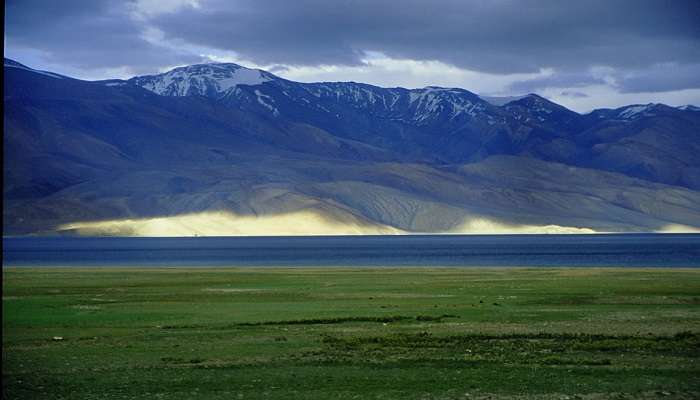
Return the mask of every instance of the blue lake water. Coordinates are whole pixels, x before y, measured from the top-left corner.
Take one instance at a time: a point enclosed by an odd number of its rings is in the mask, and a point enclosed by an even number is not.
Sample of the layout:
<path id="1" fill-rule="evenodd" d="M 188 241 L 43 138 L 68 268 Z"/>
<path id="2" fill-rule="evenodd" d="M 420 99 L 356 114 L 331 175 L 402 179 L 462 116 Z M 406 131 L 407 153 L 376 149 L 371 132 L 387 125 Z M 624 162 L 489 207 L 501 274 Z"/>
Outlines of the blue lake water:
<path id="1" fill-rule="evenodd" d="M 226 266 L 283 267 L 437 267 L 441 266 L 462 267 L 700 267 L 700 234 L 621 234 L 617 235 L 434 235 L 388 236 L 300 237 L 198 237 L 176 238 L 108 238 L 40 237 L 3 238 L 3 266 L 144 267 L 222 267 Z"/>

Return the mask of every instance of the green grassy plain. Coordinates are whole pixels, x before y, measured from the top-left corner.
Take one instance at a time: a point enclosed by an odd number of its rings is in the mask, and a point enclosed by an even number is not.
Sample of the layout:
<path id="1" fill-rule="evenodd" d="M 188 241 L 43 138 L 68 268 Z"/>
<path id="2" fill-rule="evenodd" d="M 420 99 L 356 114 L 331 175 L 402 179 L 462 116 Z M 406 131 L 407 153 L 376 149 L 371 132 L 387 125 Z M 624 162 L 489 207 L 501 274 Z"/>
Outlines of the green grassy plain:
<path id="1" fill-rule="evenodd" d="M 589 399 L 612 398 L 700 398 L 700 271 L 687 269 L 242 269 L 64 269 L 3 268 L 3 399 L 224 399 L 257 398 L 282 399 L 465 399 L 496 398 Z"/>

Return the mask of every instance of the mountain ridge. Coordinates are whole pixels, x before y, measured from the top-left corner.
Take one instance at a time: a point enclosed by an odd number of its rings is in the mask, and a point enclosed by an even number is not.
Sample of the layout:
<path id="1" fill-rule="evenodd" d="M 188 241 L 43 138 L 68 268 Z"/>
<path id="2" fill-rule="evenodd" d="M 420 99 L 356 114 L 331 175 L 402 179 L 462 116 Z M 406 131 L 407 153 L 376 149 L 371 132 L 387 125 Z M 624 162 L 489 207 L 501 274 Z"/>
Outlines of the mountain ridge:
<path id="1" fill-rule="evenodd" d="M 210 66 L 183 67 L 178 71 L 197 70 L 202 76 L 226 80 L 227 86 L 198 78 L 187 86 L 182 75 L 169 78 L 169 85 L 156 85 L 152 78 L 136 77 L 129 80 L 84 81 L 9 63 L 5 59 L 4 234 L 70 233 L 113 234 L 152 234 L 165 225 L 181 233 L 211 234 L 212 215 L 218 216 L 232 235 L 255 231 L 253 226 L 287 226 L 294 235 L 309 220 L 308 233 L 477 232 L 585 232 L 691 230 L 700 226 L 700 112 L 660 105 L 633 105 L 581 115 L 533 94 L 497 106 L 464 89 L 432 87 L 418 89 L 386 88 L 358 83 L 298 83 L 258 70 L 236 77 L 243 67 L 229 63 L 229 73 Z M 163 96 L 140 85 L 162 89 Z"/>

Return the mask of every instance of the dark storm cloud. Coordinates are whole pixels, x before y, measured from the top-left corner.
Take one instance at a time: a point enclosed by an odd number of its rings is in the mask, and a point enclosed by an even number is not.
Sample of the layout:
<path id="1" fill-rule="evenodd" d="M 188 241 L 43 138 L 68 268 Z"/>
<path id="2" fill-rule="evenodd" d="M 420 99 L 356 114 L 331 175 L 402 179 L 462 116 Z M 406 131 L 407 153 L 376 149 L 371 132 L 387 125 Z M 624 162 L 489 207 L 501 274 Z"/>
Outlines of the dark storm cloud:
<path id="1" fill-rule="evenodd" d="M 508 87 L 513 93 L 529 93 L 536 92 L 544 88 L 554 87 L 559 88 L 563 88 L 580 87 L 597 84 L 606 84 L 605 80 L 601 77 L 594 76 L 590 71 L 582 71 L 578 72 L 562 72 L 550 75 L 527 80 L 519 81 L 515 82 Z"/>
<path id="2" fill-rule="evenodd" d="M 367 52 L 380 52 L 392 58 L 440 61 L 466 69 L 495 74 L 521 73 L 552 69 L 553 75 L 514 84 L 514 91 L 534 91 L 547 87 L 578 87 L 605 82 L 590 72 L 592 67 L 612 67 L 620 90 L 629 92 L 673 90 L 697 86 L 700 58 L 700 0 L 616 0 L 565 1 L 557 0 L 395 0 L 295 0 L 199 0 L 199 7 L 175 7 L 158 14 L 134 15 L 135 1 L 68 1 L 8 0 L 6 4 L 6 45 L 10 48 L 25 48 L 40 51 L 50 61 L 87 69 L 126 66 L 135 71 L 149 71 L 168 65 L 197 62 L 201 59 L 192 48 L 234 52 L 244 59 L 263 65 L 276 65 L 281 72 L 289 66 L 361 65 Z M 149 30 L 163 33 L 163 42 L 145 40 L 143 34 Z M 661 66 L 673 65 L 679 72 L 673 77 Z"/>
<path id="3" fill-rule="evenodd" d="M 162 15 L 153 22 L 169 36 L 208 46 L 235 51 L 256 62 L 304 65 L 361 63 L 363 51 L 378 51 L 395 58 L 440 60 L 463 68 L 494 73 L 534 72 L 545 66 L 568 71 L 591 65 L 604 65 L 622 68 L 638 68 L 661 62 L 691 63 L 700 61 L 700 1 L 597 0 L 591 1 L 479 0 L 475 1 L 451 0 L 436 1 L 406 0 L 399 1 L 251 0 L 230 1 L 202 0 L 200 9 L 183 9 L 176 13 Z"/>
<path id="4" fill-rule="evenodd" d="M 201 58 L 156 46 L 143 39 L 143 33 L 147 27 L 144 23 L 134 19 L 130 13 L 132 4 L 125 2 L 116 2 L 107 0 L 81 1 L 69 1 L 11 0 L 6 3 L 5 34 L 8 47 L 32 49 L 41 51 L 48 61 L 85 69 L 98 68 L 114 68 L 126 65 L 136 71 L 152 71 L 154 67 L 181 62 L 197 62 Z"/>
<path id="5" fill-rule="evenodd" d="M 669 64 L 664 64 L 660 65 L 656 65 L 644 70 L 631 72 L 619 80 L 619 88 L 621 93 L 658 92 L 696 88 L 700 88 L 700 64 L 681 65 Z"/>
<path id="6" fill-rule="evenodd" d="M 559 94 L 562 96 L 576 98 L 587 98 L 591 96 L 581 92 L 571 91 L 564 91 Z"/>
<path id="7" fill-rule="evenodd" d="M 700 64 L 688 64 L 664 63 L 652 65 L 642 69 L 608 69 L 605 73 L 588 71 L 574 72 L 563 72 L 533 79 L 514 82 L 509 86 L 509 90 L 515 93 L 523 93 L 538 92 L 545 88 L 569 88 L 582 87 L 590 85 L 609 85 L 614 87 L 621 93 L 642 93 L 672 91 L 678 90 L 700 88 Z"/>

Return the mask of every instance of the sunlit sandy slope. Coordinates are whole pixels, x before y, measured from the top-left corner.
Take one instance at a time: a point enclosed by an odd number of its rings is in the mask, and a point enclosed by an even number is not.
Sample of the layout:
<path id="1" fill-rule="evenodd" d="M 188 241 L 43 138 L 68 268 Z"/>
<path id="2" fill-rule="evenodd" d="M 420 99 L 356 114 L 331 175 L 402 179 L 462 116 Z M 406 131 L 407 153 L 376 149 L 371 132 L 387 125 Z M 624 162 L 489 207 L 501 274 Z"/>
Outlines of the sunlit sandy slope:
<path id="1" fill-rule="evenodd" d="M 145 236 L 154 237 L 177 236 L 262 236 L 272 235 L 285 236 L 310 235 L 359 235 L 404 234 L 408 232 L 391 226 L 368 222 L 352 216 L 331 217 L 315 210 L 303 210 L 293 212 L 260 216 L 243 216 L 224 211 L 195 213 L 182 215 L 152 218 L 95 221 L 68 223 L 59 227 L 57 231 L 81 235 L 102 236 Z M 589 228 L 552 225 L 508 224 L 480 217 L 468 219 L 449 231 L 424 233 L 467 234 L 588 234 L 601 233 Z M 665 233 L 700 233 L 700 229 L 676 224 L 666 226 L 656 232 Z"/>
<path id="2" fill-rule="evenodd" d="M 402 232 L 392 227 L 368 223 L 352 216 L 344 216 L 340 218 L 331 218 L 310 210 L 304 210 L 284 214 L 257 216 L 242 216 L 227 212 L 209 212 L 165 217 L 100 221 L 70 223 L 60 227 L 58 231 L 69 231 L 82 235 L 147 236 L 228 236 L 303 235 L 349 235 L 394 234 Z"/>
<path id="3" fill-rule="evenodd" d="M 398 234 L 407 232 L 390 226 L 370 223 L 351 216 L 331 217 L 312 210 L 304 210 L 283 214 L 259 216 L 243 216 L 228 212 L 209 212 L 165 217 L 115 220 L 80 222 L 66 224 L 59 227 L 59 231 L 75 233 L 81 235 L 147 236 L 157 237 L 168 236 L 233 236 L 298 235 L 353 235 Z M 565 227 L 554 225 L 539 226 L 533 225 L 517 225 L 501 223 L 484 218 L 479 218 L 466 221 L 448 232 L 431 232 L 435 233 L 468 234 L 572 234 L 595 233 L 595 231 L 585 228 Z"/>
<path id="4" fill-rule="evenodd" d="M 465 233 L 474 234 L 507 233 L 680 232 L 697 231 L 700 226 L 700 192 L 631 178 L 616 174 L 517 157 L 492 157 L 477 163 L 437 167 L 428 165 L 397 163 L 360 163 L 350 164 L 277 159 L 242 162 L 221 167 L 167 171 L 159 170 L 134 171 L 117 176 L 108 182 L 100 180 L 85 182 L 32 202 L 18 201 L 4 204 L 5 234 L 53 234 L 59 232 L 88 235 L 190 236 L 195 235 L 323 235 L 421 233 Z"/>
<path id="5" fill-rule="evenodd" d="M 450 231 L 450 233 L 475 234 L 584 234 L 597 233 L 593 230 L 588 228 L 571 227 L 555 225 L 520 225 L 500 223 L 495 221 L 483 218 L 474 218 L 466 221 L 462 224 Z"/>
<path id="6" fill-rule="evenodd" d="M 669 224 L 658 230 L 655 232 L 662 233 L 700 233 L 700 228 L 679 224 Z"/>

